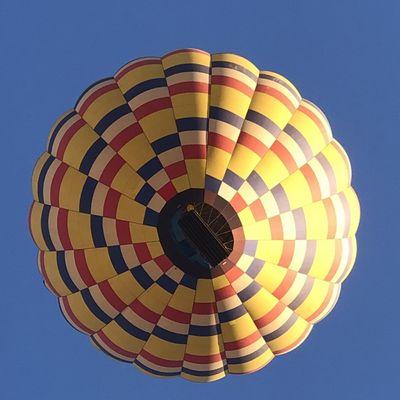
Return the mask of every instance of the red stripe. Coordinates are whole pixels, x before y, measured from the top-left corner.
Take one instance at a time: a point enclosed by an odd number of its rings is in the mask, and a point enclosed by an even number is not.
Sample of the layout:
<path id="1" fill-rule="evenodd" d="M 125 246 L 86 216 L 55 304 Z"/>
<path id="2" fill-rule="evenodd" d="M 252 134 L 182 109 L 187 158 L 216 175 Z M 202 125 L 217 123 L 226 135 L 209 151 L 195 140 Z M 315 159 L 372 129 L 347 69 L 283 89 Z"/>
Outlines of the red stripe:
<path id="1" fill-rule="evenodd" d="M 211 315 L 216 313 L 216 309 L 215 302 L 205 303 L 194 302 L 192 312 L 193 314 L 206 315 Z"/>
<path id="2" fill-rule="evenodd" d="M 255 200 L 250 206 L 250 209 L 256 221 L 261 221 L 267 219 L 267 215 L 266 214 L 265 209 L 260 199 Z"/>
<path id="3" fill-rule="evenodd" d="M 285 309 L 286 308 L 284 304 L 280 302 L 278 302 L 270 311 L 263 316 L 258 319 L 254 321 L 258 329 L 259 328 L 260 329 L 273 322 Z"/>
<path id="4" fill-rule="evenodd" d="M 173 265 L 173 264 L 169 258 L 165 255 L 163 255 L 156 257 L 154 260 L 164 273 L 168 271 Z"/>
<path id="5" fill-rule="evenodd" d="M 280 215 L 276 215 L 278 216 L 271 217 L 269 220 L 270 229 L 271 233 L 271 239 L 274 240 L 279 240 L 283 239 L 283 228 L 281 219 Z"/>
<path id="6" fill-rule="evenodd" d="M 122 194 L 113 189 L 109 189 L 106 196 L 104 203 L 103 210 L 103 216 L 106 217 L 113 218 L 115 219 L 117 215 L 117 211 L 120 198 L 121 198 Z"/>
<path id="7" fill-rule="evenodd" d="M 59 207 L 59 197 L 60 187 L 64 176 L 68 168 L 68 164 L 61 163 L 59 167 L 57 169 L 54 175 L 51 183 L 50 194 L 50 201 L 51 205 L 58 207 Z"/>
<path id="8" fill-rule="evenodd" d="M 140 121 L 143 118 L 153 113 L 163 110 L 163 109 L 172 108 L 172 106 L 171 101 L 169 97 L 165 97 L 163 98 L 158 98 L 148 102 L 138 107 L 134 112 L 135 117 Z"/>
<path id="9" fill-rule="evenodd" d="M 110 281 L 104 281 L 99 283 L 99 288 L 101 292 L 108 302 L 119 312 L 126 308 L 127 305 L 122 301 L 114 291 L 111 286 L 109 282 Z"/>
<path id="10" fill-rule="evenodd" d="M 114 178 L 118 172 L 125 163 L 125 161 L 117 154 L 116 153 L 106 166 L 103 171 L 100 177 L 99 181 L 103 183 L 108 186 L 110 186 Z"/>
<path id="11" fill-rule="evenodd" d="M 321 195 L 320 186 L 316 176 L 314 172 L 311 167 L 307 164 L 304 165 L 304 166 L 300 168 L 300 170 L 303 174 L 307 182 L 312 195 L 312 198 L 313 202 L 317 201 L 321 199 Z"/>
<path id="12" fill-rule="evenodd" d="M 310 326 L 307 326 L 306 328 L 299 337 L 298 339 L 297 339 L 292 343 L 288 346 L 284 348 L 278 350 L 274 350 L 274 354 L 276 354 L 276 355 L 288 352 L 288 351 L 293 349 L 299 345 L 311 331 Z"/>
<path id="13" fill-rule="evenodd" d="M 186 165 L 184 161 L 182 160 L 165 167 L 165 170 L 169 178 L 172 179 L 185 175 L 187 173 L 186 169 Z"/>
<path id="14" fill-rule="evenodd" d="M 241 211 L 245 208 L 247 207 L 247 205 L 242 196 L 238 193 L 236 193 L 230 202 L 231 205 L 236 212 L 240 212 Z"/>
<path id="15" fill-rule="evenodd" d="M 180 49 L 170 52 L 166 54 L 162 57 L 163 60 L 175 54 L 186 53 L 198 53 L 202 54 L 209 55 L 209 53 L 205 51 L 199 49 L 193 48 L 183 48 L 185 49 Z"/>
<path id="16" fill-rule="evenodd" d="M 327 274 L 324 279 L 324 280 L 329 281 L 331 281 L 338 269 L 343 255 L 342 240 L 335 240 L 335 248 L 334 259 L 332 264 Z"/>
<path id="17" fill-rule="evenodd" d="M 133 244 L 133 245 L 135 252 L 136 255 L 140 263 L 144 263 L 149 261 L 153 258 L 150 252 L 146 243 L 135 243 L 137 244 Z"/>
<path id="18" fill-rule="evenodd" d="M 235 265 L 231 265 L 229 269 L 225 270 L 224 268 L 225 275 L 230 282 L 232 283 L 234 282 L 243 275 L 243 271 Z"/>
<path id="19" fill-rule="evenodd" d="M 120 245 L 127 244 L 131 244 L 132 240 L 130 230 L 129 222 L 126 221 L 116 220 L 116 229 L 117 233 L 118 241 Z"/>
<path id="20" fill-rule="evenodd" d="M 224 136 L 214 132 L 209 132 L 208 135 L 208 146 L 213 146 L 217 148 L 219 148 L 231 154 L 233 152 L 235 145 L 235 141 L 231 140 Z"/>
<path id="21" fill-rule="evenodd" d="M 295 241 L 293 240 L 287 240 L 283 241 L 283 247 L 282 252 L 278 265 L 285 267 L 289 267 L 292 261 L 294 253 L 295 247 Z"/>
<path id="22" fill-rule="evenodd" d="M 160 317 L 161 316 L 157 313 L 151 310 L 141 303 L 140 300 L 135 300 L 129 307 L 140 317 L 153 324 L 157 323 Z"/>
<path id="23" fill-rule="evenodd" d="M 70 320 L 75 324 L 78 329 L 90 335 L 94 334 L 95 332 L 84 325 L 84 324 L 79 321 L 72 311 L 72 310 L 68 302 L 67 297 L 60 297 L 59 299 L 62 303 L 64 307 L 66 313 Z"/>
<path id="24" fill-rule="evenodd" d="M 322 202 L 324 206 L 326 214 L 328 228 L 327 239 L 334 239 L 336 234 L 337 228 L 337 221 L 335 209 L 332 201 L 329 197 L 328 199 L 324 199 Z"/>
<path id="25" fill-rule="evenodd" d="M 75 250 L 74 253 L 74 258 L 78 273 L 85 284 L 87 286 L 91 286 L 96 284 L 96 282 L 91 273 L 89 269 L 85 255 L 84 250 Z"/>
<path id="26" fill-rule="evenodd" d="M 246 147 L 253 151 L 255 153 L 260 157 L 264 156 L 268 148 L 265 144 L 253 136 L 243 131 L 242 131 L 239 136 L 238 141 L 237 143 L 241 144 Z"/>
<path id="27" fill-rule="evenodd" d="M 206 149 L 206 145 L 202 145 L 194 144 L 192 145 L 183 145 L 182 148 L 183 154 L 185 159 L 206 159 L 206 154 L 207 150 Z"/>
<path id="28" fill-rule="evenodd" d="M 177 194 L 176 190 L 172 182 L 168 182 L 168 183 L 159 189 L 157 193 L 165 200 L 167 201 L 173 197 Z"/>
<path id="29" fill-rule="evenodd" d="M 214 85 L 220 85 L 225 86 L 236 89 L 247 96 L 251 98 L 253 94 L 254 90 L 247 85 L 243 82 L 231 77 L 220 75 L 213 75 L 211 78 L 211 84 Z"/>
<path id="30" fill-rule="evenodd" d="M 271 150 L 278 156 L 288 170 L 289 173 L 294 173 L 297 169 L 297 165 L 295 161 L 290 153 L 279 141 L 275 141 L 273 145 L 271 146 Z"/>
<path id="31" fill-rule="evenodd" d="M 288 291 L 292 285 L 295 280 L 296 275 L 295 271 L 288 270 L 283 280 L 276 290 L 272 293 L 276 298 L 281 299 Z"/>
<path id="32" fill-rule="evenodd" d="M 224 347 L 225 351 L 231 351 L 240 349 L 245 347 L 253 343 L 261 338 L 261 336 L 258 330 L 257 330 L 245 338 L 236 341 L 230 342 L 224 342 Z"/>
<path id="33" fill-rule="evenodd" d="M 60 296 L 60 294 L 54 287 L 51 283 L 47 274 L 44 258 L 44 251 L 40 250 L 39 253 L 39 269 L 45 281 L 46 286 L 52 291 L 55 295 Z"/>
<path id="34" fill-rule="evenodd" d="M 164 311 L 163 314 L 164 317 L 172 321 L 178 322 L 184 324 L 189 324 L 191 319 L 191 313 L 184 312 L 176 309 L 169 306 L 167 306 Z"/>
<path id="35" fill-rule="evenodd" d="M 208 83 L 198 82 L 193 81 L 191 82 L 185 82 L 179 83 L 169 86 L 169 90 L 170 96 L 172 96 L 184 93 L 208 93 L 209 91 L 209 85 Z"/>
<path id="36" fill-rule="evenodd" d="M 298 109 L 300 111 L 307 115 L 317 126 L 321 132 L 325 135 L 326 140 L 328 141 L 328 135 L 326 130 L 321 120 L 318 116 L 318 115 L 313 112 L 307 108 L 301 105 L 300 105 Z"/>
<path id="37" fill-rule="evenodd" d="M 86 124 L 84 120 L 80 118 L 67 129 L 63 135 L 59 143 L 56 153 L 56 157 L 62 160 L 67 146 L 71 139 L 79 129 L 83 127 Z"/>
<path id="38" fill-rule="evenodd" d="M 264 93 L 273 97 L 280 101 L 283 105 L 285 105 L 288 110 L 292 113 L 296 110 L 295 106 L 283 93 L 276 89 L 269 86 L 258 84 L 255 91 Z"/>
<path id="39" fill-rule="evenodd" d="M 233 288 L 229 285 L 222 288 L 215 290 L 215 297 L 216 301 L 220 301 L 225 299 L 236 295 L 236 293 Z"/>
<path id="40" fill-rule="evenodd" d="M 64 209 L 60 209 L 58 210 L 57 219 L 57 225 L 58 233 L 62 246 L 64 250 L 72 249 L 72 245 L 69 237 L 68 228 L 68 210 Z"/>
<path id="41" fill-rule="evenodd" d="M 141 356 L 148 361 L 154 364 L 165 367 L 181 367 L 182 365 L 182 361 L 180 360 L 167 360 L 153 355 L 142 348 L 142 349 L 139 354 L 139 356 Z"/>
<path id="42" fill-rule="evenodd" d="M 332 283 L 329 287 L 328 292 L 324 300 L 318 309 L 305 320 L 309 322 L 315 319 L 325 310 L 331 299 L 333 294 L 333 287 Z"/>
<path id="43" fill-rule="evenodd" d="M 137 354 L 128 351 L 120 347 L 113 342 L 105 335 L 103 331 L 98 331 L 95 336 L 98 336 L 101 340 L 106 345 L 112 350 L 116 353 L 117 353 L 125 357 L 133 359 L 136 358 Z"/>
<path id="44" fill-rule="evenodd" d="M 93 102 L 102 95 L 112 90 L 118 89 L 118 85 L 112 80 L 110 78 L 110 83 L 103 87 L 98 88 L 100 89 L 91 88 L 90 91 L 94 90 L 96 91 L 93 92 L 82 102 L 83 99 L 79 102 L 83 104 L 81 106 L 77 106 L 76 110 L 79 114 L 83 116 L 84 114 Z M 100 85 L 104 85 L 104 81 L 99 84 Z"/>
<path id="45" fill-rule="evenodd" d="M 141 134 L 143 134 L 143 132 L 140 126 L 137 122 L 136 122 L 124 129 L 113 138 L 109 145 L 112 148 L 117 152 L 126 144 L 131 140 L 137 136 Z"/>
<path id="46" fill-rule="evenodd" d="M 139 60 L 128 65 L 119 70 L 115 76 L 115 78 L 117 81 L 119 80 L 125 75 L 129 72 L 133 70 L 142 66 L 154 64 L 161 64 L 161 60 L 158 58 L 154 58 L 150 59 L 139 61 L 141 60 Z"/>

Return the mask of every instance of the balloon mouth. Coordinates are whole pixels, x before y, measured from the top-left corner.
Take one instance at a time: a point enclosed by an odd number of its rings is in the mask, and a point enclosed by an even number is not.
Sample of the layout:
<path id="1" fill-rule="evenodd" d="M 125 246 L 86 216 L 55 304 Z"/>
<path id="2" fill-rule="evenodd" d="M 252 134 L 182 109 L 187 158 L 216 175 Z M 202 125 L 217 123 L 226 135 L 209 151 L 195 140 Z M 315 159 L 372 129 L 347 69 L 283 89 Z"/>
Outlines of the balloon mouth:
<path id="1" fill-rule="evenodd" d="M 213 269 L 220 265 L 225 265 L 226 261 L 233 251 L 235 243 L 233 228 L 231 221 L 232 217 L 236 215 L 229 203 L 220 198 L 211 204 L 205 200 L 204 190 L 198 189 L 190 189 L 180 193 L 166 203 L 160 214 L 157 227 L 161 244 L 166 254 L 177 267 L 189 274 L 201 278 L 210 277 Z"/>

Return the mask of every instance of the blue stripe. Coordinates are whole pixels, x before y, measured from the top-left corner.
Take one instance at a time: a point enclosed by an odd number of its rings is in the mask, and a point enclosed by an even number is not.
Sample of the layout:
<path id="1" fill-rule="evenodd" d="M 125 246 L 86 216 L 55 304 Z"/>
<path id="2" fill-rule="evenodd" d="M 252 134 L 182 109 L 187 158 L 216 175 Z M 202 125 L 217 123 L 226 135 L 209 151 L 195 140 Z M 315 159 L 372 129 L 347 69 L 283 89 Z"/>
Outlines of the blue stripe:
<path id="1" fill-rule="evenodd" d="M 229 364 L 242 364 L 250 361 L 256 358 L 265 353 L 268 349 L 267 345 L 266 344 L 252 353 L 244 356 L 239 357 L 227 358 L 228 365 Z"/>
<path id="2" fill-rule="evenodd" d="M 80 165 L 79 170 L 86 175 L 88 175 L 91 168 L 94 162 L 107 145 L 107 144 L 103 139 L 99 138 L 98 140 L 94 142 L 85 155 Z"/>
<path id="3" fill-rule="evenodd" d="M 256 277 L 263 267 L 265 263 L 265 262 L 261 260 L 256 258 L 257 259 L 254 259 L 248 269 L 246 270 L 246 274 L 250 276 L 250 277 L 254 279 Z"/>
<path id="4" fill-rule="evenodd" d="M 187 335 L 183 334 L 179 334 L 165 329 L 157 325 L 154 329 L 152 334 L 162 339 L 173 343 L 180 344 L 186 344 L 187 342 Z"/>
<path id="5" fill-rule="evenodd" d="M 112 77 L 105 77 L 107 78 L 103 78 L 95 82 L 86 88 L 79 97 L 75 104 L 75 107 L 73 108 L 77 108 L 77 106 L 80 101 L 85 95 L 89 90 L 101 83 L 109 80 L 112 81 L 114 81 L 114 78 Z"/>
<path id="6" fill-rule="evenodd" d="M 191 275 L 187 274 L 185 274 L 181 280 L 180 284 L 184 286 L 192 289 L 195 290 L 197 286 L 197 278 Z"/>
<path id="7" fill-rule="evenodd" d="M 142 363 L 136 358 L 134 361 L 134 363 L 144 370 L 152 374 L 160 376 L 176 376 L 180 374 L 180 370 L 179 372 L 164 372 L 157 370 L 155 370 L 147 366 Z"/>
<path id="8" fill-rule="evenodd" d="M 75 285 L 70 276 L 67 269 L 65 258 L 65 252 L 63 251 L 58 251 L 56 254 L 57 264 L 58 270 L 62 279 L 64 283 L 71 292 L 78 292 L 79 288 Z"/>
<path id="9" fill-rule="evenodd" d="M 91 212 L 92 199 L 93 199 L 94 192 L 98 182 L 94 179 L 90 177 L 87 177 L 84 185 L 81 192 L 80 202 L 79 207 L 79 211 L 83 213 L 87 213 L 90 214 Z"/>
<path id="10" fill-rule="evenodd" d="M 147 273 L 144 269 L 142 265 L 138 265 L 140 266 L 135 267 L 132 269 L 130 271 L 132 275 L 139 284 L 145 289 L 149 288 L 154 282 L 153 280 Z"/>
<path id="11" fill-rule="evenodd" d="M 144 219 L 143 223 L 146 225 L 153 226 L 157 226 L 159 214 L 155 211 L 149 208 L 146 208 Z"/>
<path id="12" fill-rule="evenodd" d="M 93 298 L 89 290 L 90 289 L 85 288 L 80 292 L 83 299 L 86 305 L 93 314 L 100 320 L 104 323 L 107 324 L 111 322 L 112 318 L 103 311 L 97 304 Z"/>
<path id="13" fill-rule="evenodd" d="M 249 176 L 247 179 L 247 181 L 249 184 L 259 196 L 261 196 L 267 192 L 268 192 L 268 188 L 267 186 L 262 179 L 257 173 L 258 172 L 253 171 Z"/>
<path id="14" fill-rule="evenodd" d="M 176 289 L 176 288 L 178 285 L 178 283 L 166 275 L 162 275 L 156 282 L 158 285 L 171 294 L 173 294 Z"/>
<path id="15" fill-rule="evenodd" d="M 220 323 L 224 323 L 226 322 L 233 321 L 247 313 L 246 308 L 242 305 L 240 305 L 230 310 L 225 311 L 220 313 L 218 313 Z"/>
<path id="16" fill-rule="evenodd" d="M 91 232 L 93 240 L 94 246 L 97 247 L 104 247 L 106 246 L 106 242 L 104 234 L 103 225 L 103 221 L 102 217 L 93 215 L 91 215 L 90 218 Z"/>
<path id="17" fill-rule="evenodd" d="M 165 87 L 167 86 L 165 78 L 157 78 L 148 80 L 136 85 L 127 91 L 124 95 L 125 98 L 128 102 L 137 96 L 149 90 L 161 87 Z"/>
<path id="18" fill-rule="evenodd" d="M 231 170 L 227 169 L 224 176 L 223 181 L 236 190 L 240 190 L 239 189 L 242 185 L 244 183 L 244 179 L 243 179 L 239 176 L 233 172 Z"/>
<path id="19" fill-rule="evenodd" d="M 233 69 L 241 72 L 252 79 L 252 80 L 256 82 L 258 80 L 258 76 L 257 76 L 249 70 L 242 66 L 238 64 L 232 62 L 224 61 L 214 61 L 210 64 L 212 68 L 224 68 Z"/>
<path id="20" fill-rule="evenodd" d="M 108 249 L 108 253 L 113 267 L 118 274 L 128 271 L 128 267 L 122 254 L 120 246 L 109 246 Z"/>
<path id="21" fill-rule="evenodd" d="M 126 360 L 116 356 L 117 355 L 112 354 L 105 349 L 95 338 L 93 335 L 90 338 L 97 348 L 103 352 L 107 355 L 115 359 L 116 360 L 131 364 L 131 361 Z"/>
<path id="22" fill-rule="evenodd" d="M 145 341 L 149 338 L 150 334 L 133 325 L 121 314 L 119 314 L 114 319 L 117 324 L 124 330 L 131 335 L 137 338 L 138 339 Z"/>
<path id="23" fill-rule="evenodd" d="M 179 64 L 168 68 L 164 70 L 165 76 L 167 77 L 171 76 L 175 74 L 186 72 L 199 72 L 209 74 L 210 72 L 210 68 L 211 67 L 198 64 L 190 63 L 186 63 L 188 64 Z"/>
<path id="24" fill-rule="evenodd" d="M 190 335 L 197 336 L 214 336 L 221 333 L 221 329 L 219 324 L 215 325 L 204 326 L 198 325 L 190 325 L 189 332 Z"/>
<path id="25" fill-rule="evenodd" d="M 151 143 L 151 145 L 154 150 L 156 154 L 159 154 L 176 147 L 180 147 L 180 141 L 178 133 L 174 133 L 167 136 L 161 138 Z"/>
<path id="26" fill-rule="evenodd" d="M 208 118 L 201 118 L 191 117 L 189 118 L 185 118 L 177 119 L 176 122 L 177 128 L 179 132 L 186 131 L 207 131 L 208 129 Z"/>
<path id="27" fill-rule="evenodd" d="M 51 134 L 51 137 L 50 137 L 47 149 L 50 154 L 52 151 L 55 139 L 62 126 L 70 119 L 77 114 L 74 110 L 72 111 L 64 117 L 54 129 Z"/>
<path id="28" fill-rule="evenodd" d="M 220 180 L 208 175 L 206 175 L 205 182 L 205 188 L 210 191 L 214 193 L 217 193 L 220 187 L 222 182 Z"/>
<path id="29" fill-rule="evenodd" d="M 128 104 L 124 104 L 114 109 L 104 116 L 97 124 L 94 128 L 94 131 L 100 135 L 102 135 L 108 127 L 109 127 L 116 121 L 120 118 L 132 112 Z"/>
<path id="30" fill-rule="evenodd" d="M 274 122 L 264 115 L 257 112 L 249 109 L 247 112 L 246 116 L 246 120 L 250 121 L 260 126 L 271 133 L 274 137 L 278 136 L 281 131 L 281 128 L 277 125 Z"/>
<path id="31" fill-rule="evenodd" d="M 43 208 L 41 216 L 41 227 L 42 233 L 45 243 L 47 247 L 50 251 L 54 251 L 55 247 L 51 239 L 51 236 L 49 230 L 49 223 L 48 219 L 49 219 L 50 206 L 44 205 Z"/>
<path id="32" fill-rule="evenodd" d="M 238 293 L 238 296 L 242 302 L 243 303 L 245 302 L 251 298 L 261 290 L 261 286 L 257 283 L 258 282 L 252 281 L 250 285 Z"/>
<path id="33" fill-rule="evenodd" d="M 242 127 L 243 122 L 243 118 L 227 110 L 217 107 L 211 106 L 209 109 L 209 118 L 224 122 L 229 124 L 239 129 Z"/>
<path id="34" fill-rule="evenodd" d="M 157 157 L 154 157 L 147 162 L 141 167 L 137 171 L 140 176 L 146 181 L 149 179 L 162 169 L 163 169 L 163 167 L 160 161 Z"/>
<path id="35" fill-rule="evenodd" d="M 41 170 L 39 174 L 37 187 L 38 193 L 38 199 L 40 203 L 44 203 L 44 192 L 43 194 L 44 188 L 44 181 L 46 177 L 48 171 L 51 165 L 55 159 L 54 157 L 50 155 L 49 157 L 43 165 Z"/>
<path id="36" fill-rule="evenodd" d="M 212 370 L 194 370 L 187 368 L 183 367 L 181 371 L 190 375 L 197 376 L 212 376 L 228 370 L 228 366 L 227 365 L 223 365 L 225 366 Z"/>
<path id="37" fill-rule="evenodd" d="M 146 183 L 141 189 L 137 195 L 136 194 L 135 200 L 142 204 L 146 206 L 154 195 L 155 194 L 155 190 L 148 184 Z"/>

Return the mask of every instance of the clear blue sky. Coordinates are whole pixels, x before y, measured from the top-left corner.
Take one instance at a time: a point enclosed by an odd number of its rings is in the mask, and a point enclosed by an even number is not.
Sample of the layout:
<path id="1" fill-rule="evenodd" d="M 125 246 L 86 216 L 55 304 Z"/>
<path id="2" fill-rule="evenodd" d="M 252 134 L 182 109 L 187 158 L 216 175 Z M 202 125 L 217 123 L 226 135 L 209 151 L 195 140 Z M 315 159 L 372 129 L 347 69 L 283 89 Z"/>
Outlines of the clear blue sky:
<path id="1" fill-rule="evenodd" d="M 400 273 L 399 242 L 399 124 L 400 120 L 399 37 L 400 2 L 396 0 L 374 1 L 244 1 L 127 1 L 39 1 L 2 0 L 0 6 L 1 91 L 0 95 L 2 152 L 1 157 L 1 256 L 0 399 L 137 399 L 142 398 L 194 399 L 213 398 L 318 399 L 394 399 L 400 390 L 398 355 L 399 321 L 398 300 Z M 163 380 L 148 377 L 127 364 L 117 362 L 94 350 L 88 340 L 68 326 L 59 312 L 55 299 L 43 286 L 36 267 L 36 249 L 28 233 L 27 214 L 31 200 L 30 177 L 35 160 L 44 149 L 48 131 L 55 118 L 72 105 L 83 89 L 95 80 L 109 75 L 128 60 L 145 55 L 159 55 L 179 47 L 198 47 L 212 52 L 231 51 L 244 55 L 260 67 L 278 71 L 292 80 L 304 96 L 322 107 L 330 120 L 335 135 L 348 151 L 353 167 L 353 182 L 361 200 L 362 218 L 358 235 L 359 253 L 355 268 L 343 287 L 340 299 L 334 311 L 316 327 L 306 342 L 292 353 L 276 359 L 264 370 L 248 376 L 232 376 L 212 384 L 195 385 L 181 379 Z"/>

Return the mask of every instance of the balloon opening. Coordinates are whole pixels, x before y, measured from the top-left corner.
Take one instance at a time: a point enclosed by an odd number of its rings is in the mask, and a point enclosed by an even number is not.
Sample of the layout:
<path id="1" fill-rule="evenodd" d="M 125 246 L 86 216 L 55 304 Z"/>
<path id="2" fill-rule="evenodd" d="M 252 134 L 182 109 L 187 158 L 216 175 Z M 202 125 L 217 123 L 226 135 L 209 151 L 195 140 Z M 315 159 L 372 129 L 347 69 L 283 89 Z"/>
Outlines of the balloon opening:
<path id="1" fill-rule="evenodd" d="M 215 208 L 205 203 L 199 203 L 197 204 L 190 204 L 186 207 L 186 211 L 182 216 L 178 222 L 186 237 L 190 241 L 192 245 L 196 246 L 201 255 L 205 258 L 211 267 L 214 267 L 227 257 L 228 257 L 232 250 L 233 236 L 227 221 Z"/>
<path id="2" fill-rule="evenodd" d="M 225 260 L 232 253 L 234 242 L 231 226 L 223 214 L 223 210 L 219 211 L 211 205 L 204 202 L 204 195 L 202 190 L 192 189 L 179 194 L 167 202 L 160 214 L 158 228 L 160 240 L 166 254 L 177 267 L 190 274 L 199 277 L 209 277 L 211 270 Z"/>

